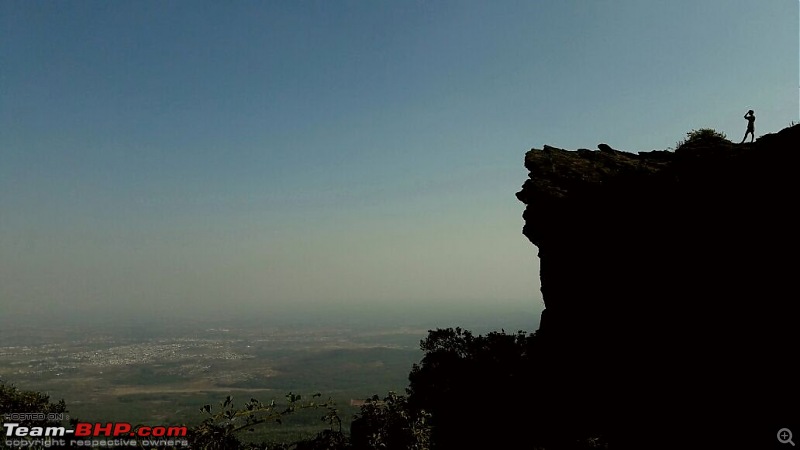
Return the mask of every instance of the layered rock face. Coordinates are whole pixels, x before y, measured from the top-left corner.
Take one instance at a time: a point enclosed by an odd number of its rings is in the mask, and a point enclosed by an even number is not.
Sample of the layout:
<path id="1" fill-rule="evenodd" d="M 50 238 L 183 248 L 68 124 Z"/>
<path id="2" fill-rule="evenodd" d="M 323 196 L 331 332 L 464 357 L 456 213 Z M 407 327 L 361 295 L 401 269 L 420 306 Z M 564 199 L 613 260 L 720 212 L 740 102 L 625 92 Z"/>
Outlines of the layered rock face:
<path id="1" fill-rule="evenodd" d="M 621 152 L 601 144 L 598 151 L 584 150 L 568 151 L 547 146 L 527 152 L 524 164 L 531 174 L 516 197 L 526 204 L 523 234 L 539 249 L 541 288 L 545 304 L 538 335 L 542 341 L 543 401 L 555 426 L 576 423 L 589 428 L 596 427 L 621 439 L 639 433 L 634 428 L 646 426 L 651 432 L 679 440 L 719 421 L 723 427 L 713 441 L 719 444 L 733 438 L 728 432 L 749 422 L 754 440 L 767 431 L 772 446 L 778 421 L 800 417 L 800 383 L 797 293 L 800 226 L 798 220 L 800 125 L 761 138 L 753 144 L 737 145 L 722 139 L 692 142 L 675 151 Z"/>

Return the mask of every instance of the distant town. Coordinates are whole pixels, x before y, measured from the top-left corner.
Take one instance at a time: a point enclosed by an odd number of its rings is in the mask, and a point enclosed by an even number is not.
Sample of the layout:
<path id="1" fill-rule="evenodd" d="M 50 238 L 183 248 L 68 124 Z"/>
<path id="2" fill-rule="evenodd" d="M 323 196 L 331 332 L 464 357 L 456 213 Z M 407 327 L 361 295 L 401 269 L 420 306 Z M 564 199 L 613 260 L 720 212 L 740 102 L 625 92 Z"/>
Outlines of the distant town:
<path id="1" fill-rule="evenodd" d="M 344 328 L 278 328 L 250 327 L 202 328 L 187 326 L 166 331 L 146 328 L 84 331 L 75 328 L 5 331 L 0 349 L 0 380 L 22 388 L 48 393 L 52 400 L 64 399 L 72 416 L 101 421 L 121 418 L 148 423 L 188 423 L 201 419 L 196 410 L 205 403 L 217 401 L 229 395 L 267 400 L 282 397 L 288 392 L 320 392 L 332 398 L 348 412 L 356 412 L 365 398 L 391 390 L 402 391 L 407 384 L 407 376 L 412 364 L 420 358 L 419 342 L 428 330 L 407 328 L 372 330 Z"/>

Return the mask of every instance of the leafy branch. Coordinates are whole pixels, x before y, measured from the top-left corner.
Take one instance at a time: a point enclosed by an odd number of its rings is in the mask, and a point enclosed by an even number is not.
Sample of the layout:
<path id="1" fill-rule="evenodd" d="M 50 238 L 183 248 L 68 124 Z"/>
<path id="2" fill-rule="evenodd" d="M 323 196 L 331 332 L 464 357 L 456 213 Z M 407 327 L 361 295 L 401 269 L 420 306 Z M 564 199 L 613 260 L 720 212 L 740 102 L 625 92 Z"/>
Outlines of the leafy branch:
<path id="1" fill-rule="evenodd" d="M 321 397 L 320 393 L 313 394 L 310 400 L 304 401 L 301 395 L 290 392 L 285 396 L 287 403 L 282 405 L 273 400 L 268 403 L 264 403 L 256 399 L 252 398 L 240 408 L 236 407 L 233 396 L 228 396 L 221 402 L 216 410 L 211 404 L 207 404 L 200 408 L 200 412 L 207 415 L 200 425 L 192 429 L 191 438 L 194 447 L 212 450 L 218 448 L 237 448 L 240 444 L 239 440 L 236 435 L 243 430 L 254 431 L 255 426 L 270 422 L 281 424 L 284 417 L 301 410 L 313 408 L 332 408 L 333 402 L 330 398 L 325 402 L 315 400 Z"/>

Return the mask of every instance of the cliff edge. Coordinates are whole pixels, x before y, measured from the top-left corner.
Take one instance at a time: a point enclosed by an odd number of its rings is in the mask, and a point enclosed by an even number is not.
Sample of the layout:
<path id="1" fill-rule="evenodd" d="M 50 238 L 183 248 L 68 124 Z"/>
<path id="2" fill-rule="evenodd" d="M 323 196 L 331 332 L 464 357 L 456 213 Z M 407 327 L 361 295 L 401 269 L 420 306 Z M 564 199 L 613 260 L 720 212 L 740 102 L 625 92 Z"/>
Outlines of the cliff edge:
<path id="1" fill-rule="evenodd" d="M 541 289 L 545 305 L 537 335 L 541 340 L 544 396 L 554 427 L 571 423 L 602 430 L 624 440 L 638 426 L 675 437 L 696 432 L 719 420 L 726 431 L 749 423 L 757 440 L 763 428 L 769 431 L 769 446 L 775 438 L 774 424 L 800 411 L 798 355 L 797 260 L 800 255 L 798 218 L 800 125 L 796 125 L 741 146 L 723 139 L 688 142 L 675 151 L 621 152 L 601 143 L 598 150 L 569 151 L 548 146 L 527 152 L 524 163 L 530 174 L 517 196 L 525 205 L 523 234 L 539 249 Z M 730 438 L 723 433 L 716 445 Z"/>

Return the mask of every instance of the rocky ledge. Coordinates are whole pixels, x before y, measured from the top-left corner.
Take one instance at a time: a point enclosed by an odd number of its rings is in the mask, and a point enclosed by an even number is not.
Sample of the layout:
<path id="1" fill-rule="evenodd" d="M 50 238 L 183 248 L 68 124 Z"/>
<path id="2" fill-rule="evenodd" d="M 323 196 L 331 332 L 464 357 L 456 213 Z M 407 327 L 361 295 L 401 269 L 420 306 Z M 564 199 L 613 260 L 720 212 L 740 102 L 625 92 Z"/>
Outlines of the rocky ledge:
<path id="1" fill-rule="evenodd" d="M 542 343 L 542 371 L 546 394 L 542 397 L 555 423 L 579 423 L 625 435 L 638 424 L 656 433 L 678 436 L 677 430 L 701 430 L 712 418 L 725 419 L 727 428 L 738 422 L 767 427 L 800 409 L 798 357 L 800 342 L 797 288 L 800 226 L 798 219 L 800 124 L 740 146 L 721 138 L 690 141 L 674 151 L 622 152 L 602 143 L 597 150 L 570 151 L 548 146 L 526 152 L 525 165 L 531 174 L 516 197 L 525 204 L 523 233 L 539 250 L 541 288 L 545 305 L 538 333 Z"/>

